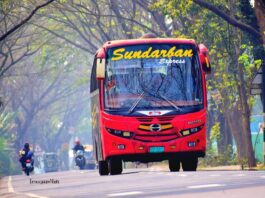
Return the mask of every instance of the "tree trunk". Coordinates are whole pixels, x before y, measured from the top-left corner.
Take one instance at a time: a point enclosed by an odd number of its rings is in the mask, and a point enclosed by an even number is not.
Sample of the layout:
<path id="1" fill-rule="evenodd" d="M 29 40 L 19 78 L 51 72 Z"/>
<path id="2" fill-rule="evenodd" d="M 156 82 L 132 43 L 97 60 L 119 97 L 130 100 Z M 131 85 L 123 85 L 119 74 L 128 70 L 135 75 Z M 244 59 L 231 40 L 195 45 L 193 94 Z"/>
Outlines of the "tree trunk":
<path id="1" fill-rule="evenodd" d="M 225 155 L 227 151 L 229 145 L 232 145 L 232 138 L 230 132 L 230 130 L 225 130 L 227 129 L 225 125 L 226 125 L 226 121 L 224 116 L 221 112 L 218 118 L 218 119 L 220 123 L 220 139 L 217 141 L 218 151 L 219 154 L 223 154 Z"/>
<path id="2" fill-rule="evenodd" d="M 242 126 L 240 120 L 240 112 L 239 114 L 238 109 L 237 105 L 231 109 L 227 110 L 226 110 L 224 114 L 228 125 L 235 140 L 235 142 L 237 149 L 237 156 L 239 160 L 243 160 L 243 159 L 247 158 L 246 151 L 245 142 L 244 138 L 242 134 Z"/>
<path id="3" fill-rule="evenodd" d="M 256 162 L 253 148 L 251 139 L 250 120 L 250 109 L 248 103 L 248 99 L 246 85 L 244 77 L 243 65 L 240 65 L 237 61 L 238 75 L 238 81 L 239 79 L 238 87 L 240 102 L 240 106 L 242 110 L 242 126 L 243 132 L 246 142 L 245 141 L 246 145 L 248 162 L 249 167 L 254 167 L 256 166 Z M 238 45 L 235 45 L 236 53 L 237 57 L 241 56 L 240 55 L 240 49 Z"/>
<path id="4" fill-rule="evenodd" d="M 231 147 L 233 143 L 232 140 L 232 136 L 230 128 L 225 117 L 223 113 L 220 113 L 219 118 L 218 117 L 220 124 L 220 138 L 217 143 L 218 149 L 218 153 L 226 155 L 230 144 Z"/>
<path id="5" fill-rule="evenodd" d="M 254 7 L 257 19 L 258 19 L 258 22 L 261 34 L 263 42 L 264 45 L 265 43 L 265 4 L 264 0 L 255 0 L 255 4 Z"/>

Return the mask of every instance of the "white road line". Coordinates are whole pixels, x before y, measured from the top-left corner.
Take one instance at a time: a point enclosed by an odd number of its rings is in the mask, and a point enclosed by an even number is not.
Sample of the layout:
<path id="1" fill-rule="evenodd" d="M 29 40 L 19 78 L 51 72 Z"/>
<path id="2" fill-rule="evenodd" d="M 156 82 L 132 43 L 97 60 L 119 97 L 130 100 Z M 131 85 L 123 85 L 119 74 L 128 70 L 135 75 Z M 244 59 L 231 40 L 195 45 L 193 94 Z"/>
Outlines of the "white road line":
<path id="1" fill-rule="evenodd" d="M 187 177 L 187 175 L 185 174 L 181 174 L 178 176 L 183 177 Z"/>
<path id="2" fill-rule="evenodd" d="M 242 177 L 243 176 L 247 176 L 244 174 L 234 174 L 236 175 L 231 175 L 233 176 Z"/>
<path id="3" fill-rule="evenodd" d="M 264 176 L 260 176 L 261 178 L 265 178 L 265 174 Z"/>
<path id="4" fill-rule="evenodd" d="M 130 192 L 116 193 L 106 195 L 109 197 L 114 197 L 125 196 L 136 195 L 143 194 L 143 192 L 137 191 L 132 191 Z"/>
<path id="5" fill-rule="evenodd" d="M 12 178 L 13 177 L 9 176 L 8 181 L 8 192 L 10 193 L 14 193 L 18 195 L 26 195 L 30 197 L 37 198 L 48 198 L 44 196 L 40 196 L 35 194 L 30 193 L 22 194 L 24 193 L 19 193 L 15 192 L 13 187 L 12 184 Z"/>
<path id="6" fill-rule="evenodd" d="M 49 197 L 41 196 L 31 193 L 27 193 L 26 195 L 33 198 L 47 198 Z"/>
<path id="7" fill-rule="evenodd" d="M 221 187 L 226 185 L 224 184 L 206 184 L 208 185 L 203 185 L 189 186 L 186 188 L 193 189 L 208 188 Z"/>
<path id="8" fill-rule="evenodd" d="M 14 193 L 14 189 L 12 185 L 12 180 L 11 176 L 9 176 L 8 183 L 8 192 L 10 193 Z"/>
<path id="9" fill-rule="evenodd" d="M 209 176 L 213 177 L 217 177 L 221 175 L 219 174 L 213 174 Z"/>

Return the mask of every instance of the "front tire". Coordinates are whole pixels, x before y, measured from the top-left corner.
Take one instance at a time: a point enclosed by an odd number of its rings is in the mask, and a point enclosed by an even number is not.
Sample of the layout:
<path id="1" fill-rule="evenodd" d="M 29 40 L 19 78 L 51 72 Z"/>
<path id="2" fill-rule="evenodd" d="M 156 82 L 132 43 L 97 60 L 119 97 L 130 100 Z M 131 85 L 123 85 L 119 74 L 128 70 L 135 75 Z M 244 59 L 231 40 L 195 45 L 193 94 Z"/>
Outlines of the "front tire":
<path id="1" fill-rule="evenodd" d="M 29 173 L 30 171 L 27 167 L 25 171 L 27 176 L 29 176 Z"/>
<path id="2" fill-rule="evenodd" d="M 169 166 L 169 170 L 172 172 L 179 172 L 180 168 L 180 161 L 174 159 L 170 159 L 168 160 Z"/>
<path id="3" fill-rule="evenodd" d="M 198 158 L 196 157 L 192 157 L 184 159 L 183 159 L 181 163 L 182 163 L 182 167 L 183 171 L 196 171 L 198 163 Z"/>
<path id="4" fill-rule="evenodd" d="M 107 161 L 99 161 L 98 163 L 99 173 L 101 176 L 104 175 L 108 175 L 109 173 L 108 165 Z"/>
<path id="5" fill-rule="evenodd" d="M 111 175 L 117 175 L 122 173 L 122 161 L 123 160 L 112 158 L 108 160 L 108 167 Z"/>

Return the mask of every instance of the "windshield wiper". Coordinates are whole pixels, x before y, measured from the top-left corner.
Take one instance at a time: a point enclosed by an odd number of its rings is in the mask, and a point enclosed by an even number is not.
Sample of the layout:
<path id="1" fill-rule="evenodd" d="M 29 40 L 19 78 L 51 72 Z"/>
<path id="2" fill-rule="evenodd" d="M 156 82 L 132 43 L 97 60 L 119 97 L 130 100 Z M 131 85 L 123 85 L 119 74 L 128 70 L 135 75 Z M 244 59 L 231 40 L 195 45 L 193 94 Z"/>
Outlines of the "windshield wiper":
<path id="1" fill-rule="evenodd" d="M 129 114 L 133 112 L 136 107 L 142 99 L 144 94 L 144 90 L 133 103 L 133 104 L 129 110 L 128 111 Z"/>
<path id="2" fill-rule="evenodd" d="M 161 96 L 158 92 L 157 94 L 158 96 L 163 99 L 176 109 L 178 111 L 182 111 L 181 108 L 180 108 L 177 106 L 172 102 L 162 95 Z"/>

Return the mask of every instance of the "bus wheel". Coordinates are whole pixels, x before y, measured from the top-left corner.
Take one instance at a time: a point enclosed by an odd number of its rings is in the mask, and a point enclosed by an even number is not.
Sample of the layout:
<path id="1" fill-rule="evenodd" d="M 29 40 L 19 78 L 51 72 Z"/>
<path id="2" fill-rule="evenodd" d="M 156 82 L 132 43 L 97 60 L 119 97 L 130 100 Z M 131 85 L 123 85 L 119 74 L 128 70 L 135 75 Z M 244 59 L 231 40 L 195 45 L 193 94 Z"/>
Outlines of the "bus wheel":
<path id="1" fill-rule="evenodd" d="M 100 161 L 98 162 L 99 174 L 102 175 L 108 175 L 109 173 L 109 171 L 107 161 Z"/>
<path id="2" fill-rule="evenodd" d="M 111 175 L 115 175 L 123 173 L 122 172 L 122 160 L 113 158 L 111 158 L 108 160 L 108 164 L 109 170 Z"/>
<path id="3" fill-rule="evenodd" d="M 182 167 L 183 171 L 196 171 L 198 162 L 198 158 L 196 157 L 191 157 L 189 158 L 183 159 L 181 163 L 182 163 Z"/>
<path id="4" fill-rule="evenodd" d="M 169 166 L 169 170 L 172 172 L 178 172 L 180 169 L 180 161 L 174 159 L 170 159 L 168 160 Z"/>

